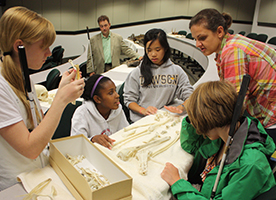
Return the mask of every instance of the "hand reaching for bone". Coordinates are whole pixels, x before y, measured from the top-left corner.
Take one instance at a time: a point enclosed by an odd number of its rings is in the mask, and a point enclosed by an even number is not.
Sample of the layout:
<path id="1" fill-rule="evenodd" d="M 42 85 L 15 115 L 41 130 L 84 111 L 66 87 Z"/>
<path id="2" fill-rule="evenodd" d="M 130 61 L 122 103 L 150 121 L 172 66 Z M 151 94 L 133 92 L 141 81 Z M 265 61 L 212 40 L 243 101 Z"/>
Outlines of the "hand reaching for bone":
<path id="1" fill-rule="evenodd" d="M 110 138 L 106 135 L 96 135 L 90 140 L 94 143 L 95 142 L 103 146 L 109 148 L 107 149 L 112 149 L 113 142 L 115 142 L 115 140 Z"/>
<path id="2" fill-rule="evenodd" d="M 174 183 L 180 179 L 178 168 L 177 168 L 171 163 L 167 162 L 165 166 L 165 167 L 161 173 L 161 178 L 167 182 L 170 186 L 174 184 Z"/>

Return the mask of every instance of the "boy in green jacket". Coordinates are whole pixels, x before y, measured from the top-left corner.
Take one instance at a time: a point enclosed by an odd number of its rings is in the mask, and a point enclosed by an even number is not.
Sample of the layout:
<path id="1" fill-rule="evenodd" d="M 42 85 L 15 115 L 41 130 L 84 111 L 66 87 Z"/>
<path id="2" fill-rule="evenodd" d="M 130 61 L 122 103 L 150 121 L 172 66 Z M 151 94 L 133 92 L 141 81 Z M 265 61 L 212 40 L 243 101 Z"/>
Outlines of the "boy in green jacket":
<path id="1" fill-rule="evenodd" d="M 186 107 L 188 117 L 183 119 L 180 139 L 182 148 L 187 152 L 195 155 L 193 165 L 190 170 L 188 177 L 190 182 L 180 178 L 178 169 L 170 163 L 166 163 L 165 167 L 160 176 L 171 186 L 171 190 L 174 196 L 178 199 L 210 199 L 211 194 L 215 181 L 227 139 L 235 105 L 238 95 L 233 86 L 226 82 L 222 81 L 214 81 L 201 84 L 197 88 L 189 98 Z M 275 150 L 275 145 L 271 137 L 268 136 L 263 127 L 257 119 L 250 117 L 243 117 L 242 114 L 244 110 L 242 110 L 230 148 L 227 155 L 224 167 L 222 171 L 214 199 L 232 200 L 236 200 L 240 199 L 245 200 L 251 200 L 275 186 L 275 181 L 268 159 Z M 195 181 L 195 177 L 199 177 L 202 185 L 199 191 L 193 187 L 191 183 Z M 202 158 L 208 160 L 202 164 Z M 197 176 L 198 172 L 201 174 Z"/>

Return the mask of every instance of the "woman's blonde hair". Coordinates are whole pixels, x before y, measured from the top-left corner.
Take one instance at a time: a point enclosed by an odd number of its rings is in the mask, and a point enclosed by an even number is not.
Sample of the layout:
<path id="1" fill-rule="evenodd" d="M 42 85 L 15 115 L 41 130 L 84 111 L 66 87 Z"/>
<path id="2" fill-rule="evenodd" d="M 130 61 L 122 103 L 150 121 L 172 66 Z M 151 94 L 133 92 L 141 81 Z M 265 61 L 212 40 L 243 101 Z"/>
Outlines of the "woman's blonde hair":
<path id="1" fill-rule="evenodd" d="M 14 42 L 18 39 L 20 39 L 25 43 L 30 45 L 43 39 L 42 49 L 47 48 L 54 42 L 56 36 L 53 24 L 49 21 L 35 12 L 23 7 L 17 6 L 19 7 L 12 7 L 5 11 L 0 20 L 0 45 L 1 55 L 5 52 L 10 52 L 12 55 L 5 55 L 3 60 L 3 64 L 1 68 L 1 73 L 8 82 L 12 88 L 15 93 L 23 103 L 26 109 L 31 127 L 27 127 L 30 129 L 34 129 L 33 121 L 31 115 L 30 106 L 28 101 L 26 98 L 24 85 L 21 68 L 20 66 L 16 66 L 12 56 L 15 52 L 13 49 Z M 37 112 L 37 116 L 41 116 Z M 41 121 L 40 117 L 37 121 Z"/>
<path id="2" fill-rule="evenodd" d="M 197 134 L 206 136 L 206 132 L 207 133 L 214 128 L 219 127 L 223 127 L 231 124 L 233 114 L 238 95 L 235 89 L 230 83 L 223 81 L 213 81 L 209 82 L 203 83 L 198 86 L 189 98 L 186 105 L 186 109 L 191 123 L 195 128 L 197 132 Z M 244 107 L 241 112 L 240 117 L 242 117 L 244 111 Z"/>

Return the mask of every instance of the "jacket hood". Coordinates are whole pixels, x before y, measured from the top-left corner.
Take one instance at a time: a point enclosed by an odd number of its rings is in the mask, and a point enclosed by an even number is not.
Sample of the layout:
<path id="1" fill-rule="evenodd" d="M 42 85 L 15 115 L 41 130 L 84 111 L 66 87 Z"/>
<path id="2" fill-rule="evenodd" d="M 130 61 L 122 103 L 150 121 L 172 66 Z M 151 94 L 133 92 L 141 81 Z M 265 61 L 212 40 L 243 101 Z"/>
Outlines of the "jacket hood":
<path id="1" fill-rule="evenodd" d="M 170 57 L 168 60 L 161 65 L 160 66 L 155 64 L 151 64 L 151 68 L 166 68 L 171 66 L 174 65 L 170 59 Z M 141 67 L 142 62 L 141 62 L 138 67 L 138 68 L 142 68 Z"/>
<path id="2" fill-rule="evenodd" d="M 168 60 L 163 63 L 163 64 L 159 66 L 160 65 L 152 64 L 151 67 L 154 68 L 166 68 L 171 66 L 172 65 L 174 64 L 172 62 L 169 58 Z"/>
<path id="3" fill-rule="evenodd" d="M 250 117 L 245 117 L 241 120 L 241 124 L 239 128 L 235 134 L 234 134 L 232 143 L 229 149 L 229 151 L 226 160 L 226 164 L 229 164 L 234 162 L 240 155 L 243 150 L 243 149 L 252 148 L 256 148 L 262 152 L 267 156 L 270 156 L 275 150 L 275 145 L 271 137 L 269 137 L 265 130 L 259 121 L 254 118 Z"/>
<path id="4" fill-rule="evenodd" d="M 100 114 L 95 105 L 94 102 L 89 100 L 90 101 L 84 100 L 83 103 L 86 107 L 89 112 L 90 112 L 91 116 L 93 116 L 94 120 L 98 123 L 103 123 L 105 120 L 101 114 Z M 120 103 L 118 109 L 115 110 L 111 110 L 110 114 L 108 118 L 109 119 L 106 119 L 107 122 L 112 120 L 120 115 L 122 108 L 121 104 Z"/>

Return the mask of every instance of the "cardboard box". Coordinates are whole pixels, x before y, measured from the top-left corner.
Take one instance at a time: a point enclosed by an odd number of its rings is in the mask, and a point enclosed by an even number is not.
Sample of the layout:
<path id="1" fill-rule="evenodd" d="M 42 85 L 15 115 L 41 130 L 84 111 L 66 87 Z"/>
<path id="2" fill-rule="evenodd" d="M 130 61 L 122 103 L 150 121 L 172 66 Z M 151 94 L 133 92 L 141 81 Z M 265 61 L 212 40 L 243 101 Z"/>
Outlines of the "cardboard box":
<path id="1" fill-rule="evenodd" d="M 52 166 L 61 179 L 76 199 L 98 200 L 102 200 L 131 199 L 132 182 L 132 178 L 115 163 L 104 154 L 103 154 L 99 148 L 82 135 L 67 137 L 50 141 L 50 162 Z M 109 180 L 110 184 L 99 189 L 93 191 L 89 186 L 85 179 L 66 158 L 66 153 L 72 156 L 83 155 L 87 158 L 90 163 Z"/>

